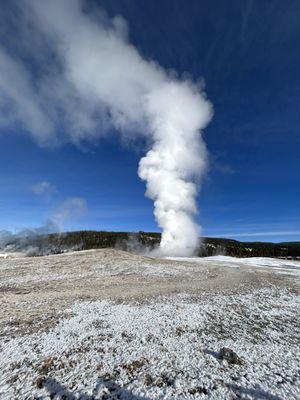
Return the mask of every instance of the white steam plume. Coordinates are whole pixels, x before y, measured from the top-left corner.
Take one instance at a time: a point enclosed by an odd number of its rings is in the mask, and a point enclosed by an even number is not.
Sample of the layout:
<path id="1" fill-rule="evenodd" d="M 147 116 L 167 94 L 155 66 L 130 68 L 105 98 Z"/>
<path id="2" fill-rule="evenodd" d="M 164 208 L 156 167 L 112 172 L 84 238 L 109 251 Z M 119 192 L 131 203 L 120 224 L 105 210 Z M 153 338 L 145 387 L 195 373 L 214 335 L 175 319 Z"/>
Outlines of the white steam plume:
<path id="1" fill-rule="evenodd" d="M 120 17 L 109 20 L 102 15 L 93 12 L 93 17 L 81 8 L 81 2 L 74 0 L 29 0 L 22 3 L 21 11 L 22 19 L 19 24 L 27 53 L 31 51 L 32 62 L 38 65 L 39 77 L 30 85 L 30 72 L 20 60 L 9 56 L 4 48 L 0 49 L 0 56 L 10 67 L 2 70 L 8 73 L 18 72 L 18 79 L 12 84 L 17 86 L 23 76 L 21 87 L 22 98 L 18 97 L 18 87 L 8 90 L 4 76 L 0 82 L 0 91 L 13 107 L 15 121 L 21 123 L 42 145 L 58 139 L 59 127 L 65 126 L 69 140 L 77 144 L 84 140 L 96 140 L 111 124 L 127 138 L 143 134 L 152 147 L 140 161 L 138 174 L 147 183 L 146 195 L 154 200 L 155 218 L 163 231 L 160 252 L 166 255 L 191 255 L 198 246 L 199 228 L 194 219 L 197 209 L 195 201 L 200 180 L 206 166 L 206 148 L 200 133 L 212 117 L 212 107 L 198 85 L 186 80 L 181 80 L 168 73 L 154 62 L 144 59 L 128 41 L 126 22 Z M 36 43 L 35 37 L 42 37 L 41 42 Z M 24 104 L 29 105 L 27 114 Z M 50 58 L 51 53 L 52 64 L 49 68 Z M 0 123 L 3 118 L 0 114 Z"/>
<path id="2" fill-rule="evenodd" d="M 141 160 L 139 164 L 139 176 L 147 182 L 147 195 L 154 200 L 154 213 L 159 225 L 163 229 L 160 252 L 166 255 L 192 255 L 198 245 L 199 229 L 193 218 L 197 211 L 196 202 L 197 188 L 196 183 L 204 171 L 206 163 L 206 149 L 199 130 L 207 124 L 210 117 L 211 111 L 209 103 L 203 98 L 196 88 L 185 82 L 172 81 L 166 83 L 158 90 L 148 95 L 147 102 L 147 111 L 150 117 L 149 121 L 154 141 L 152 148 Z"/>

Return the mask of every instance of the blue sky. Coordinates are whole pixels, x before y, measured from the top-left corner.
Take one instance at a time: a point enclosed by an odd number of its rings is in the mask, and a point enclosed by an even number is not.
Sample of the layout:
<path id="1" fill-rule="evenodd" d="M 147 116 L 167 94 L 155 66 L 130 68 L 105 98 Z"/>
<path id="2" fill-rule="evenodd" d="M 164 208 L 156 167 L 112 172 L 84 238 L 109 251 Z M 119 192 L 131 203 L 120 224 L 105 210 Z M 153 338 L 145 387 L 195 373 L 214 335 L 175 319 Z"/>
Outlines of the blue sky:
<path id="1" fill-rule="evenodd" d="M 300 240 L 300 74 L 300 52 L 299 48 L 300 28 L 300 3 L 296 1 L 195 1 L 162 0 L 158 3 L 151 0 L 107 0 L 100 3 L 110 17 L 121 14 L 128 23 L 130 41 L 146 59 L 153 59 L 166 69 L 176 70 L 179 75 L 187 74 L 194 80 L 204 78 L 206 94 L 214 106 L 214 115 L 204 134 L 210 157 L 210 165 L 198 197 L 199 219 L 205 236 L 219 236 L 245 240 L 289 241 Z M 53 217 L 62 203 L 71 198 L 82 198 L 86 204 L 85 212 L 75 213 L 64 221 L 64 229 L 137 230 L 158 231 L 153 215 L 153 202 L 144 196 L 145 186 L 137 176 L 138 161 L 144 150 L 142 143 L 127 144 L 119 140 L 117 132 L 110 132 L 101 140 L 79 146 L 69 143 L 62 143 L 58 146 L 39 147 L 21 124 L 0 124 L 0 229 L 14 229 L 41 225 Z M 6 21 L 0 32 L 2 46 L 13 55 L 20 52 L 10 35 L 14 20 L 10 22 L 15 5 L 7 0 L 0 15 L 1 21 Z M 54 189 L 50 193 L 36 194 L 31 187 L 45 181 Z M 88 12 L 96 13 L 100 2 L 86 2 Z M 35 69 L 34 60 L 28 59 L 29 67 Z M 22 49 L 22 57 L 26 56 L 26 50 Z"/>

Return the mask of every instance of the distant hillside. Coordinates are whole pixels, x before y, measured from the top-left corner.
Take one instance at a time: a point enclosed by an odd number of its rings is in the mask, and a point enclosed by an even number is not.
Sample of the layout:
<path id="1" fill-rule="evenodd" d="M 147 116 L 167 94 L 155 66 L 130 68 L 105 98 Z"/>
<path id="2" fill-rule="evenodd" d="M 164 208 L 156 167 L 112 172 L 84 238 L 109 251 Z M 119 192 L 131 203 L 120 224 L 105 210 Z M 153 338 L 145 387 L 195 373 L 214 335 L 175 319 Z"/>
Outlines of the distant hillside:
<path id="1" fill-rule="evenodd" d="M 215 238 L 204 238 L 203 241 L 204 246 L 200 250 L 200 254 L 205 255 L 225 254 L 229 256 L 244 257 L 265 257 L 288 258 L 294 258 L 292 259 L 300 258 L 300 242 L 284 242 L 280 243 L 264 242 L 243 242 L 231 239 Z"/>
<path id="2" fill-rule="evenodd" d="M 15 236 L 8 239 L 2 246 L 2 250 L 17 251 L 24 251 L 29 255 L 53 254 L 73 250 L 83 250 L 100 248 L 115 247 L 126 250 L 133 251 L 138 251 L 145 247 L 151 249 L 158 245 L 161 237 L 160 233 L 150 232 L 140 232 L 136 233 L 120 232 L 94 231 L 77 231 L 58 234 L 55 233 L 46 235 L 19 237 Z M 216 238 L 204 238 L 198 252 L 198 256 L 210 256 L 220 254 L 239 257 L 275 257 L 300 259 L 300 242 L 286 242 L 280 243 L 258 242 L 242 242 L 230 239 Z"/>

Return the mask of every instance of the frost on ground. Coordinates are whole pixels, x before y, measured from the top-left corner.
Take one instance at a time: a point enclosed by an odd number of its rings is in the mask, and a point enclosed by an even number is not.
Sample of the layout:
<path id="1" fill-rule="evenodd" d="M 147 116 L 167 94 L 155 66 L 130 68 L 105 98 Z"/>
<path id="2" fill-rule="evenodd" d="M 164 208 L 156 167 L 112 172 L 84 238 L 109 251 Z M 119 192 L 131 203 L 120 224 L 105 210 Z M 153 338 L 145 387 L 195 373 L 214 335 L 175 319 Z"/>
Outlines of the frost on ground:
<path id="1" fill-rule="evenodd" d="M 0 399 L 172 399 L 268 399 L 272 400 L 300 398 L 299 382 L 300 370 L 299 337 L 299 299 L 297 287 L 289 276 L 268 273 L 261 270 L 228 268 L 216 264 L 202 267 L 182 262 L 145 259 L 127 254 L 107 252 L 86 253 L 85 260 L 91 256 L 88 271 L 102 260 L 104 255 L 108 257 L 106 276 L 94 276 L 111 289 L 117 285 L 119 290 L 108 296 L 110 290 L 101 291 L 100 281 L 89 291 L 91 283 L 87 270 L 83 268 L 77 284 L 86 285 L 86 291 L 91 296 L 83 297 L 75 289 L 72 297 L 70 288 L 76 281 L 62 263 L 78 261 L 84 254 L 70 255 L 70 260 L 61 256 L 28 260 L 33 275 L 37 264 L 41 265 L 43 260 L 55 269 L 61 262 L 61 279 L 57 271 L 53 276 L 49 272 L 49 287 L 43 279 L 40 283 L 23 271 L 27 284 L 16 276 L 18 294 L 14 291 L 7 291 L 5 295 L 10 306 L 5 309 L 12 317 L 2 320 L 0 392 Z M 224 347 L 232 349 L 239 357 L 233 362 L 219 359 L 219 350 Z M 39 319 L 31 321 L 38 329 L 28 330 L 22 324 L 26 318 L 26 310 L 29 315 L 40 312 Z M 112 271 L 126 270 L 123 281 L 109 276 L 110 267 Z M 56 323 L 43 326 L 42 321 L 49 322 L 45 315 L 50 306 Z M 126 275 L 136 285 L 140 285 L 140 294 L 131 290 Z M 19 313 L 19 320 L 14 317 L 12 304 Z M 56 287 L 56 299 L 48 293 Z M 190 292 L 183 280 L 194 287 Z M 59 307 L 52 307 L 46 302 L 58 303 Z M 126 269 L 120 260 L 127 257 Z M 19 263 L 19 274 L 25 264 Z M 72 281 L 59 284 L 60 279 L 66 280 Z M 119 263 L 119 267 L 113 263 L 112 257 Z M 6 275 L 11 281 L 12 277 L 7 271 Z M 9 269 L 9 264 L 5 264 L 3 269 Z M 178 289 L 173 294 L 170 287 Z M 154 280 L 156 267 L 159 272 Z M 131 256 L 133 268 L 129 267 Z M 164 276 L 163 267 L 168 270 Z"/>
<path id="2" fill-rule="evenodd" d="M 300 275 L 300 262 L 291 260 L 270 258 L 264 257 L 249 257 L 241 258 L 226 256 L 212 256 L 210 257 L 191 257 L 187 258 L 169 257 L 166 259 L 177 261 L 182 261 L 196 263 L 215 264 L 222 265 L 235 268 L 246 266 L 251 266 L 254 268 L 267 268 L 272 271 L 278 273 L 283 273 L 289 275 Z"/>

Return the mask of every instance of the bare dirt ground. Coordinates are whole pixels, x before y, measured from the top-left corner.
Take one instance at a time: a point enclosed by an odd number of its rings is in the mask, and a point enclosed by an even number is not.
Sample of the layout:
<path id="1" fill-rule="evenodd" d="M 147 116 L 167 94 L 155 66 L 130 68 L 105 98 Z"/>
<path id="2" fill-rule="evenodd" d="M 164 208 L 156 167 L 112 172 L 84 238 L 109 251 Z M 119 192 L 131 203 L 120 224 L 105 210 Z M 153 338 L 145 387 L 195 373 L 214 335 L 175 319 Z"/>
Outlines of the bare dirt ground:
<path id="1" fill-rule="evenodd" d="M 39 398 L 92 399 L 116 398 L 143 399 L 162 398 L 269 399 L 273 400 L 298 398 L 299 356 L 298 345 L 299 289 L 297 277 L 283 270 L 278 273 L 274 269 L 264 266 L 225 263 L 212 260 L 192 261 L 154 259 L 111 249 L 104 249 L 69 253 L 44 257 L 0 259 L 0 292 L 1 304 L 0 327 L 3 377 L 0 381 L 0 398 L 33 399 Z M 218 360 L 218 350 L 225 345 L 235 349 L 242 361 L 234 366 L 229 360 Z M 73 367 L 78 375 L 71 374 Z"/>
<path id="2" fill-rule="evenodd" d="M 279 276 L 266 268 L 258 270 L 250 267 L 238 268 L 228 268 L 217 264 L 207 263 L 198 264 L 189 262 L 154 259 L 112 249 L 101 249 L 41 257 L 29 257 L 0 260 L 0 295 L 2 307 L 0 323 L 6 325 L 9 320 L 16 331 L 18 326 L 25 328 L 28 322 L 28 329 L 35 329 L 35 323 L 50 324 L 53 317 L 57 312 L 61 312 L 76 300 L 96 300 L 108 298 L 118 299 L 142 299 L 147 297 L 178 293 L 200 293 L 213 292 L 218 293 L 228 291 L 232 293 L 240 293 L 262 287 L 279 286 L 295 288 L 295 283 L 288 277 Z M 49 314 L 50 321 L 46 321 Z"/>

